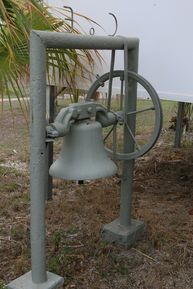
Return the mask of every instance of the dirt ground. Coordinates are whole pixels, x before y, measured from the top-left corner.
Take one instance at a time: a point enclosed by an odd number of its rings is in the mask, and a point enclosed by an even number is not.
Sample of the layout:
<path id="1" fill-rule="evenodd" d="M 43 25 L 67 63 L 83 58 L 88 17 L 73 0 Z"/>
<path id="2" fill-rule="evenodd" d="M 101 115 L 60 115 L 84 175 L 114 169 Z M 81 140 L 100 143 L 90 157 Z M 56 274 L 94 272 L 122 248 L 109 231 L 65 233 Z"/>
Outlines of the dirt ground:
<path id="1" fill-rule="evenodd" d="M 101 230 L 103 225 L 110 222 L 119 216 L 120 186 L 120 180 L 118 176 L 99 180 L 79 185 L 73 182 L 54 180 L 53 200 L 46 203 L 47 242 L 46 249 L 48 270 L 64 277 L 64 289 L 87 289 L 189 289 L 193 289 L 193 164 L 193 147 L 189 145 L 179 149 L 173 149 L 174 132 L 164 129 L 156 146 L 146 155 L 136 161 L 133 189 L 133 209 L 132 214 L 134 219 L 144 220 L 146 227 L 143 237 L 132 248 L 128 249 L 119 245 L 105 243 L 101 239 Z M 28 132 L 22 116 L 16 110 L 15 117 L 15 127 L 13 131 L 11 116 L 8 111 L 1 116 L 0 145 L 1 149 L 0 156 L 0 258 L 0 289 L 6 284 L 22 274 L 30 270 L 30 242 L 29 238 L 30 228 L 29 222 L 30 218 L 29 175 L 28 165 L 29 161 L 28 142 Z"/>

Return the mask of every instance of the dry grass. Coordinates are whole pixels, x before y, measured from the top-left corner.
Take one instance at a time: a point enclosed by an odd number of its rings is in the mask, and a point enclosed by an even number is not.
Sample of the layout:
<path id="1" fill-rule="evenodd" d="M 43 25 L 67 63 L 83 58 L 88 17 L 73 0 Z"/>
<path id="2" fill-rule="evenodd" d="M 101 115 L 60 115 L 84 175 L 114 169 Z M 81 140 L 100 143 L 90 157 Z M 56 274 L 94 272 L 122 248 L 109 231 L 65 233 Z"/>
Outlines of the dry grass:
<path id="1" fill-rule="evenodd" d="M 120 180 L 116 177 L 95 181 L 81 185 L 71 182 L 66 182 L 54 180 L 53 200 L 47 203 L 46 208 L 47 236 L 47 266 L 50 271 L 60 274 L 65 278 L 64 288 L 91 289 L 164 289 L 170 288 L 189 289 L 193 288 L 193 279 L 192 275 L 193 265 L 193 173 L 192 169 L 193 161 L 193 150 L 191 146 L 181 149 L 172 149 L 173 132 L 164 131 L 155 148 L 136 162 L 133 195 L 133 218 L 145 220 L 146 230 L 142 240 L 136 243 L 134 248 L 128 249 L 117 245 L 104 243 L 100 238 L 102 226 L 116 218 L 119 214 Z M 28 162 L 28 134 L 22 118 L 16 109 L 15 132 L 11 127 L 11 120 L 9 111 L 1 118 L 1 163 L 16 164 L 15 168 L 0 167 L 1 184 L 0 191 L 0 287 L 19 276 L 30 269 L 29 232 L 29 185 Z"/>

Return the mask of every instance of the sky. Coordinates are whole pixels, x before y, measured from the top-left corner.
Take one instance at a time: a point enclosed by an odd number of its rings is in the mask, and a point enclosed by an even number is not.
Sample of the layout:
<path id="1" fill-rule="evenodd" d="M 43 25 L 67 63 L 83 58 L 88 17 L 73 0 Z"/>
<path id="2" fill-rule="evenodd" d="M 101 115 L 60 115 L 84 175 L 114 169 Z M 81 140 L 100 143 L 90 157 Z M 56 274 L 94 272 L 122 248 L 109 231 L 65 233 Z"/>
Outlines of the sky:
<path id="1" fill-rule="evenodd" d="M 49 5 L 58 6 L 71 6 L 75 12 L 86 15 L 94 20 L 104 28 L 104 30 L 94 25 L 96 35 L 108 35 L 113 33 L 115 29 L 114 19 L 109 13 L 115 14 L 118 21 L 118 28 L 117 35 L 122 35 L 128 37 L 136 37 L 140 39 L 139 58 L 139 73 L 143 75 L 153 85 L 160 95 L 171 95 L 171 97 L 192 97 L 193 101 L 193 38 L 192 34 L 193 20 L 193 0 L 137 0 L 133 1 L 129 0 L 122 0 L 118 1 L 112 0 L 99 1 L 87 0 L 81 0 L 77 1 L 73 0 L 47 0 Z M 87 34 L 92 26 L 85 21 L 81 21 L 80 18 L 75 17 L 81 24 Z M 123 68 L 123 58 L 121 53 L 116 60 L 116 68 Z"/>

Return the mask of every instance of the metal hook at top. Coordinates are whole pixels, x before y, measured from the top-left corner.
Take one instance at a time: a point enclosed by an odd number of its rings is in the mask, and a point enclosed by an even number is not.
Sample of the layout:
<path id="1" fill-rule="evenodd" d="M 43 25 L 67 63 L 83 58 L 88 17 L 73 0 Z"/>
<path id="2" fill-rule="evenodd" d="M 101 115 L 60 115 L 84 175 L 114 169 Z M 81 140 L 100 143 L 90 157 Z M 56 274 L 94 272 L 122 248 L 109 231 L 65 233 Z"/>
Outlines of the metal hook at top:
<path id="1" fill-rule="evenodd" d="M 112 13 L 107 13 L 110 15 L 114 18 L 115 22 L 115 30 L 113 34 L 107 35 L 110 36 L 115 36 L 116 33 L 118 28 L 118 22 L 116 16 Z"/>
<path id="2" fill-rule="evenodd" d="M 73 9 L 69 6 L 62 6 L 65 8 L 70 10 L 71 14 L 71 18 L 65 18 L 65 20 L 71 21 L 71 31 L 70 31 L 72 34 L 74 27 L 73 28 L 74 24 L 74 13 Z"/>

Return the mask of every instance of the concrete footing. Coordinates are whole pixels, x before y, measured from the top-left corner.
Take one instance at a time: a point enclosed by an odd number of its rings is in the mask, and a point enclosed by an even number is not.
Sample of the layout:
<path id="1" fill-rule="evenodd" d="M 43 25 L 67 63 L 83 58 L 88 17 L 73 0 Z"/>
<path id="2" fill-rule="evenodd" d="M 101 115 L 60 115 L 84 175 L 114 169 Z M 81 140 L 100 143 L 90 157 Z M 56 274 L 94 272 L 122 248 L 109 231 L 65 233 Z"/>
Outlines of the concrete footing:
<path id="1" fill-rule="evenodd" d="M 9 283 L 7 286 L 8 289 L 62 289 L 63 284 L 64 280 L 63 277 L 57 275 L 49 272 L 47 272 L 47 281 L 43 283 L 37 284 L 33 283 L 32 280 L 31 275 L 31 271 L 27 273 Z"/>
<path id="2" fill-rule="evenodd" d="M 115 219 L 114 221 L 108 224 L 104 225 L 102 233 L 102 239 L 105 241 L 113 243 L 113 242 L 119 244 L 127 246 L 125 247 L 130 247 L 134 245 L 135 244 L 137 240 L 139 240 L 144 232 L 145 228 L 145 225 L 143 221 L 135 220 L 131 219 L 131 223 L 128 227 L 126 226 L 120 225 L 119 219 Z"/>

